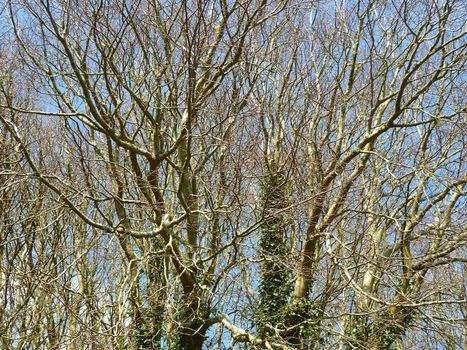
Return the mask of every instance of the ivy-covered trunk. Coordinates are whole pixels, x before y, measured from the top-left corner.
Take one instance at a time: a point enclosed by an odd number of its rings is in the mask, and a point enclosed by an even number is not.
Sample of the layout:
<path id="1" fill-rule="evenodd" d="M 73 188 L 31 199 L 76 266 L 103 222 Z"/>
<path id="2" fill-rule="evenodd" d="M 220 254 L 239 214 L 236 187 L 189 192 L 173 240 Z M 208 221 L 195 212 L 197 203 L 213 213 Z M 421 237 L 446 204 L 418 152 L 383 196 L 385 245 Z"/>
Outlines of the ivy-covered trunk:
<path id="1" fill-rule="evenodd" d="M 181 306 L 180 328 L 177 335 L 177 342 L 176 350 L 201 350 L 206 339 L 207 323 L 206 323 L 209 313 L 209 311 L 205 304 L 200 303 L 202 296 L 195 291 L 190 295 L 185 297 L 185 301 Z"/>
<path id="2" fill-rule="evenodd" d="M 290 244 L 288 237 L 288 220 L 285 209 L 290 205 L 287 196 L 287 179 L 283 171 L 275 170 L 271 165 L 262 187 L 263 208 L 265 217 L 264 222 L 261 226 L 261 237 L 260 244 L 261 254 L 264 260 L 261 265 L 261 277 L 260 294 L 261 302 L 258 313 L 257 322 L 258 330 L 261 337 L 271 338 L 279 337 L 281 342 L 285 342 L 295 349 L 307 349 L 308 340 L 315 337 L 315 329 L 311 322 L 315 317 L 315 309 L 308 298 L 297 299 L 293 297 L 293 286 Z"/>
<path id="3" fill-rule="evenodd" d="M 262 188 L 263 207 L 265 219 L 261 227 L 262 233 L 260 243 L 261 253 L 263 260 L 261 267 L 261 280 L 260 291 L 261 303 L 259 308 L 257 324 L 260 335 L 268 338 L 278 336 L 277 329 L 281 338 L 291 344 L 298 345 L 300 342 L 298 329 L 286 330 L 296 322 L 295 307 L 290 301 L 292 290 L 291 271 L 289 258 L 290 252 L 287 231 L 287 218 L 283 210 L 288 206 L 287 195 L 287 181 L 284 173 L 271 167 L 268 172 Z"/>
<path id="4" fill-rule="evenodd" d="M 139 277 L 139 289 L 137 294 L 133 299 L 139 301 L 133 305 L 134 310 L 133 315 L 134 322 L 133 339 L 137 349 L 154 350 L 162 349 L 162 340 L 164 336 L 163 330 L 165 316 L 166 318 L 167 282 L 164 276 L 164 255 L 160 253 L 164 250 L 163 242 L 157 238 L 147 242 L 150 246 L 147 248 L 155 253 L 146 261 L 144 268 L 144 278 Z M 143 290 L 148 291 L 143 294 Z"/>
<path id="5" fill-rule="evenodd" d="M 265 220 L 261 227 L 262 234 L 260 244 L 261 254 L 264 260 L 261 267 L 261 287 L 260 291 L 261 299 L 261 303 L 258 316 L 258 324 L 259 330 L 262 336 L 266 336 L 274 334 L 274 327 L 281 327 L 283 323 L 291 291 L 290 274 L 286 258 L 289 252 L 287 244 L 286 223 L 286 219 L 281 211 L 286 205 L 286 193 L 285 178 L 282 172 L 268 173 L 262 189 L 263 205 Z"/>
<path id="6" fill-rule="evenodd" d="M 401 339 L 412 322 L 414 316 L 409 309 L 393 307 L 383 313 L 372 320 L 368 317 L 358 316 L 353 319 L 348 330 L 348 349 L 364 350 L 389 350 L 393 348 L 394 343 Z"/>

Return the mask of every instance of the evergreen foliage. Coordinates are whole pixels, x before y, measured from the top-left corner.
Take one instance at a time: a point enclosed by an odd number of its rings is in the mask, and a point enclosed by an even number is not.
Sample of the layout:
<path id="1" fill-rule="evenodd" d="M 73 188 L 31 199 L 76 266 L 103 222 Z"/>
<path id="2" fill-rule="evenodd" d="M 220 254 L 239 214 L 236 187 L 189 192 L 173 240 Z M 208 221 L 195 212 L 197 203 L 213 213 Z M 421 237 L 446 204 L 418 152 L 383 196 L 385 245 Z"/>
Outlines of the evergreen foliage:
<path id="1" fill-rule="evenodd" d="M 270 327 L 279 327 L 283 324 L 287 311 L 288 300 L 290 298 L 292 287 L 290 280 L 290 274 L 287 268 L 287 259 L 288 251 L 286 235 L 286 219 L 280 210 L 286 206 L 286 194 L 285 177 L 282 172 L 278 171 L 274 173 L 268 173 L 262 188 L 262 195 L 265 220 L 261 227 L 262 233 L 260 243 L 261 254 L 265 257 L 261 267 L 261 286 L 260 291 L 261 303 L 258 314 L 258 327 L 262 336 L 268 336 L 275 332 Z"/>
<path id="2" fill-rule="evenodd" d="M 395 342 L 403 337 L 407 330 L 409 329 L 414 318 L 413 314 L 409 314 L 406 310 L 400 310 L 397 315 L 386 312 L 381 315 L 374 321 L 370 323 L 366 323 L 366 321 L 360 318 L 355 320 L 352 328 L 348 333 L 352 335 L 352 339 L 349 343 L 349 349 L 353 349 L 360 350 L 369 349 L 388 350 L 392 349 Z"/>

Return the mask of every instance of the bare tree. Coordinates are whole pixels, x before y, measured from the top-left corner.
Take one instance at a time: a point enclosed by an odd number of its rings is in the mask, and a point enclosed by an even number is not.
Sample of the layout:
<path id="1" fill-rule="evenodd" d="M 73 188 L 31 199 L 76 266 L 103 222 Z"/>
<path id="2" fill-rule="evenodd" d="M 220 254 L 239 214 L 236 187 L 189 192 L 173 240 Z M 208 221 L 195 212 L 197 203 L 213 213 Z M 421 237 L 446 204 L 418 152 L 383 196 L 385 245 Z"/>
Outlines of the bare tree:
<path id="1" fill-rule="evenodd" d="M 200 349 L 204 348 L 329 349 L 462 348 L 465 305 L 465 174 L 465 7 L 461 1 L 301 1 L 93 1 L 6 1 L 0 20 L 10 25 L 3 36 L 0 108 L 1 133 L 0 203 L 1 339 L 5 349 Z"/>

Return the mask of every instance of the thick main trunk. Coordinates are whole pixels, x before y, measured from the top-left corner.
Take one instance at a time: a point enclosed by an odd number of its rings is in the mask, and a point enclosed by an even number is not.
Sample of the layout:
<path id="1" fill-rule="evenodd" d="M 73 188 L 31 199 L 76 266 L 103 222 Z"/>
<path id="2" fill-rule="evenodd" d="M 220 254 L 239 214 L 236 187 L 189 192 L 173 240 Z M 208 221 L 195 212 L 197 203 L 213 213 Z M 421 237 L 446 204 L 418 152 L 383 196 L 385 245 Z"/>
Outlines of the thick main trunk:
<path id="1" fill-rule="evenodd" d="M 184 302 L 180 305 L 181 309 L 180 318 L 178 318 L 177 322 L 179 326 L 176 332 L 176 350 L 201 350 L 206 339 L 205 335 L 208 328 L 207 324 L 207 320 L 209 317 L 209 307 L 203 302 L 204 298 L 202 293 L 197 293 L 197 291 L 193 291 L 189 294 L 185 296 Z"/>
<path id="2" fill-rule="evenodd" d="M 301 256 L 301 261 L 295 284 L 294 297 L 297 299 L 307 298 L 309 292 L 312 275 L 316 265 L 315 259 L 319 245 L 320 232 L 317 232 L 317 225 L 323 209 L 325 196 L 327 189 L 327 184 L 318 186 L 317 195 L 314 201 L 311 205 L 311 208 L 309 214 L 308 227 L 306 235 L 306 241 Z"/>
<path id="3" fill-rule="evenodd" d="M 178 333 L 178 339 L 177 350 L 201 350 L 206 339 L 206 332 L 208 327 L 205 326 L 205 321 L 203 313 L 199 311 L 189 310 L 185 316 Z"/>
<path id="4" fill-rule="evenodd" d="M 184 328 L 179 338 L 179 342 L 177 350 L 202 350 L 204 342 L 206 338 L 205 334 L 202 334 L 196 330 L 196 329 L 189 328 Z"/>

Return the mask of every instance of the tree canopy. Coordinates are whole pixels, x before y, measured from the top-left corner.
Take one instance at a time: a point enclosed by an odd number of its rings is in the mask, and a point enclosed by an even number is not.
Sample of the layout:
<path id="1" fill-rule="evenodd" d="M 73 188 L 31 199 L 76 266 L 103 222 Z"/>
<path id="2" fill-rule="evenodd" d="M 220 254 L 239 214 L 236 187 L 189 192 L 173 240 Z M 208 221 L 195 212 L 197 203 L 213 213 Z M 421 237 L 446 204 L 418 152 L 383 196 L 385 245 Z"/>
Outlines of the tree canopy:
<path id="1" fill-rule="evenodd" d="M 464 349 L 466 301 L 466 107 L 467 7 L 462 0 L 333 0 L 300 1 L 290 0 L 128 0 L 6 0 L 0 4 L 0 348 L 7 350 L 40 349 L 147 349 L 199 350 L 204 349 L 374 349 Z"/>

